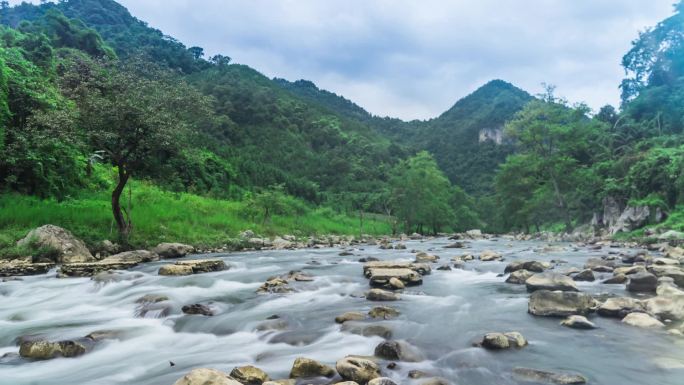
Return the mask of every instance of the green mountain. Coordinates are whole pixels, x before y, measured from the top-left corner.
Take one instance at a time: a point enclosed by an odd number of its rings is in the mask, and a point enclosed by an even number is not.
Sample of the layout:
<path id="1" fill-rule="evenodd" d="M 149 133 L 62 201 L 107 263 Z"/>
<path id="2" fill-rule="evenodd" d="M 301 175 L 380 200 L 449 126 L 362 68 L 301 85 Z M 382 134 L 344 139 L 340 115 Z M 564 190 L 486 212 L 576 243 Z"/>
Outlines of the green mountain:
<path id="1" fill-rule="evenodd" d="M 291 82 L 281 79 L 274 79 L 280 86 L 306 100 L 346 117 L 371 126 L 379 133 L 402 145 L 415 151 L 426 150 L 434 155 L 439 165 L 453 183 L 462 187 L 469 193 L 479 195 L 493 193 L 493 177 L 497 167 L 513 150 L 510 141 L 505 140 L 503 133 L 504 124 L 534 98 L 528 93 L 502 80 L 492 80 L 461 100 L 437 118 L 427 121 L 415 121 L 407 122 L 391 118 L 382 118 L 374 116 L 348 99 L 317 87 L 314 83 L 304 80 Z"/>
<path id="2" fill-rule="evenodd" d="M 549 94 L 541 100 L 500 79 L 487 83 L 432 120 L 410 122 L 372 115 L 354 102 L 305 80 L 270 79 L 248 66 L 232 64 L 230 56 L 205 57 L 201 47 L 188 47 L 131 15 L 126 8 L 112 0 L 69 0 L 56 3 L 1 5 L 0 58 L 0 176 L 3 192 L 61 200 L 76 199 L 86 191 L 111 191 L 120 197 L 128 179 L 153 185 L 155 189 L 242 202 L 245 211 L 241 215 L 253 222 L 261 209 L 263 227 L 273 212 L 300 213 L 303 207 L 327 207 L 343 213 L 357 213 L 362 227 L 365 212 L 380 213 L 403 223 L 403 231 L 455 229 L 484 225 L 492 230 L 531 229 L 562 222 L 566 229 L 598 216 L 604 201 L 616 202 L 620 209 L 640 203 L 670 214 L 682 203 L 682 94 L 682 3 L 677 4 L 674 15 L 637 39 L 623 61 L 629 77 L 623 82 L 624 100 L 620 111 L 607 105 L 596 116 L 583 106 L 570 106 Z M 112 204 L 118 227 L 125 227 L 122 204 Z M 421 205 L 409 203 L 417 199 L 434 200 Z M 502 208 L 507 220 L 496 222 Z"/>

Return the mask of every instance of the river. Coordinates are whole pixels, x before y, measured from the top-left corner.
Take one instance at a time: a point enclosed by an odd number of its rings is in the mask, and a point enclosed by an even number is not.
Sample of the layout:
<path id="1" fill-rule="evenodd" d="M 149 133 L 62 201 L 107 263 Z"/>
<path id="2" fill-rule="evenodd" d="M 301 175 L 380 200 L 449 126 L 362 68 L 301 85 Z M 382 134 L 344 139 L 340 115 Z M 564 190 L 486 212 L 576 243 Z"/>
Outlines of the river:
<path id="1" fill-rule="evenodd" d="M 407 250 L 382 250 L 375 246 L 359 246 L 352 256 L 339 256 L 340 248 L 283 251 L 261 251 L 193 256 L 223 259 L 231 268 L 227 271 L 181 277 L 161 277 L 156 272 L 165 261 L 147 264 L 122 274 L 116 282 L 96 282 L 87 278 L 56 279 L 54 273 L 0 283 L 0 357 L 0 385 L 130 384 L 143 385 L 170 385 L 194 367 L 210 367 L 229 372 L 235 365 L 256 365 L 274 378 L 286 378 L 295 358 L 303 356 L 332 365 L 347 354 L 370 355 L 383 338 L 375 336 L 367 337 L 344 330 L 333 319 L 346 311 L 367 311 L 375 304 L 357 296 L 369 288 L 358 258 L 375 257 L 384 260 L 413 260 L 412 250 L 431 251 L 447 263 L 452 256 L 490 249 L 504 253 L 505 262 L 467 262 L 464 270 L 436 271 L 424 277 L 424 284 L 406 289 L 398 302 L 384 303 L 401 311 L 399 318 L 379 322 L 393 330 L 393 338 L 407 341 L 423 353 L 424 361 L 412 363 L 400 362 L 395 370 L 383 369 L 383 374 L 402 384 L 418 384 L 421 380 L 407 379 L 408 370 L 418 369 L 463 385 L 518 384 L 510 371 L 518 366 L 549 370 L 579 372 L 588 378 L 590 384 L 637 384 L 684 385 L 684 339 L 659 331 L 638 329 L 621 323 L 619 319 L 590 316 L 599 328 L 591 330 L 577 330 L 559 326 L 559 319 L 532 316 L 527 313 L 528 294 L 523 285 L 508 285 L 500 275 L 508 262 L 518 259 L 548 261 L 561 259 L 569 262 L 557 268 L 581 267 L 587 258 L 635 250 L 612 249 L 592 250 L 563 243 L 542 252 L 547 243 L 500 240 L 471 241 L 464 250 L 442 248 L 450 242 L 445 238 L 426 241 L 407 241 Z M 53 340 L 77 338 L 99 330 L 117 330 L 117 338 L 102 341 L 84 356 L 32 362 L 16 357 L 18 336 L 33 335 Z M 520 331 L 530 342 L 524 349 L 492 352 L 471 345 L 489 331 Z M 297 292 L 283 295 L 255 293 L 267 277 L 300 269 L 315 277 L 315 281 L 294 283 Z M 149 311 L 144 318 L 136 317 L 137 299 L 147 294 L 167 295 L 170 313 Z M 623 285 L 606 285 L 596 282 L 578 282 L 580 290 L 591 293 L 628 295 Z M 195 303 L 211 304 L 216 316 L 183 315 L 181 306 Z M 263 322 L 274 314 L 287 323 L 286 330 L 263 330 Z"/>

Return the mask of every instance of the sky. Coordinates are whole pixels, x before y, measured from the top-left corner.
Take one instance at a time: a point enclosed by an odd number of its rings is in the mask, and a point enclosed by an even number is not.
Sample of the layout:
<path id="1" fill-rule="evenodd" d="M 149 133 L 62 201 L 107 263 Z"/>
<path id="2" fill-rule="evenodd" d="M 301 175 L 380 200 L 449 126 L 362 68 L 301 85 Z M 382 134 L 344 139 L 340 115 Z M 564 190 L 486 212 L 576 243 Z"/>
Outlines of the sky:
<path id="1" fill-rule="evenodd" d="M 557 94 L 573 103 L 584 102 L 596 110 L 606 104 L 619 105 L 619 85 L 625 73 L 619 63 L 639 32 L 671 15 L 673 0 L 135 0 L 119 0 L 137 17 L 189 46 L 202 46 L 208 55 L 220 53 L 232 57 L 234 62 L 248 65 L 271 77 L 311 80 L 320 87 L 344 96 L 376 115 L 398 117 L 406 120 L 434 118 L 450 108 L 454 103 L 491 79 L 503 79 L 534 94 L 542 91 L 541 82 L 557 86 Z"/>

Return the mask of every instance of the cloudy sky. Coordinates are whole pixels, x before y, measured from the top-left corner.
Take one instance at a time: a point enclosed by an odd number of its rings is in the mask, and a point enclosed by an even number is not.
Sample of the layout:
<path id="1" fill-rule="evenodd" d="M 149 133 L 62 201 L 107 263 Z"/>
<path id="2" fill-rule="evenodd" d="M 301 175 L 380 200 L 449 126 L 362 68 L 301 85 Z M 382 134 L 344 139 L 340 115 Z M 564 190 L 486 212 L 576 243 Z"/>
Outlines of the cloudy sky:
<path id="1" fill-rule="evenodd" d="M 488 80 L 498 78 L 506 80 L 532 93 L 540 93 L 542 81 L 556 85 L 558 94 L 573 102 L 584 101 L 596 109 L 607 103 L 617 104 L 619 100 L 618 86 L 624 74 L 619 61 L 639 32 L 671 14 L 673 0 L 224 0 L 119 0 L 137 17 L 188 45 L 202 46 L 208 54 L 222 53 L 231 57 L 236 62 L 250 65 L 270 77 L 281 77 L 291 80 L 310 79 L 321 87 L 345 96 L 375 114 L 411 119 L 423 119 L 435 117 Z"/>

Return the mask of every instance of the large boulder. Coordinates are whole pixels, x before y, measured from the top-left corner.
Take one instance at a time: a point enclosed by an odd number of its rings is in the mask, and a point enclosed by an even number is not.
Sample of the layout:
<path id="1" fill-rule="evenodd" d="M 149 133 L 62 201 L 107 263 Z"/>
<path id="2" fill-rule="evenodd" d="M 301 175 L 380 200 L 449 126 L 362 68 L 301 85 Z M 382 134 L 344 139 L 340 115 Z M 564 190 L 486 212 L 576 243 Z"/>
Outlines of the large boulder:
<path id="1" fill-rule="evenodd" d="M 236 367 L 231 371 L 230 376 L 236 380 L 240 383 L 244 385 L 261 385 L 262 383 L 270 380 L 269 376 L 262 370 L 250 365 L 245 366 Z"/>
<path id="2" fill-rule="evenodd" d="M 294 362 L 289 375 L 290 378 L 302 378 L 325 377 L 333 377 L 336 373 L 334 369 L 329 366 L 308 358 L 299 357 Z"/>
<path id="3" fill-rule="evenodd" d="M 51 250 L 50 257 L 51 261 L 57 263 L 82 263 L 95 261 L 95 259 L 86 246 L 84 242 L 75 237 L 72 233 L 67 230 L 57 226 L 51 225 L 44 225 L 29 232 L 26 237 L 17 242 L 17 246 L 33 249 Z M 48 262 L 46 261 L 33 261 L 36 262 Z"/>
<path id="4" fill-rule="evenodd" d="M 361 385 L 365 385 L 371 380 L 380 377 L 380 368 L 377 363 L 369 359 L 355 356 L 348 356 L 342 359 L 341 359 L 336 362 L 336 369 L 339 374 L 344 380 L 356 382 Z"/>
<path id="5" fill-rule="evenodd" d="M 622 322 L 629 325 L 642 328 L 663 328 L 665 325 L 661 322 L 655 318 L 646 313 L 640 313 L 636 312 L 634 313 L 630 313 L 623 318 Z"/>
<path id="6" fill-rule="evenodd" d="M 562 291 L 539 290 L 534 292 L 530 296 L 528 306 L 528 312 L 534 315 L 543 316 L 566 317 L 572 315 L 583 315 L 595 310 L 597 306 L 597 302 L 589 295 L 585 293 Z"/>
<path id="7" fill-rule="evenodd" d="M 539 290 L 562 291 L 579 291 L 573 279 L 565 275 L 554 273 L 539 273 L 533 275 L 525 281 L 527 290 L 531 292 Z"/>
<path id="8" fill-rule="evenodd" d="M 214 369 L 202 368 L 194 369 L 174 383 L 174 385 L 241 385 L 239 382 L 231 378 L 225 373 Z"/>
<path id="9" fill-rule="evenodd" d="M 641 300 L 627 297 L 612 297 L 614 298 L 609 298 L 603 303 L 599 307 L 597 311 L 599 315 L 607 317 L 613 317 L 622 318 L 628 314 L 634 312 L 639 312 L 644 311 L 644 306 Z"/>
<path id="10" fill-rule="evenodd" d="M 630 279 L 627 285 L 627 290 L 633 292 L 655 292 L 658 284 L 658 280 L 656 276 L 650 273 L 646 272 L 641 272 L 629 276 Z"/>
<path id="11" fill-rule="evenodd" d="M 25 341 L 21 343 L 19 353 L 21 357 L 40 360 L 50 359 L 60 357 L 76 357 L 85 354 L 87 349 L 86 345 L 82 342 L 75 340 L 69 340 L 54 342 L 39 340 L 34 341 Z"/>
<path id="12" fill-rule="evenodd" d="M 194 252 L 196 250 L 193 246 L 180 243 L 160 243 L 151 251 L 157 254 L 163 258 L 178 258 L 183 257 Z"/>
<path id="13" fill-rule="evenodd" d="M 527 368 L 516 367 L 513 370 L 514 377 L 522 381 L 536 383 L 546 383 L 562 385 L 573 385 L 586 384 L 587 380 L 584 376 L 577 374 L 551 372 L 542 370 Z"/>

